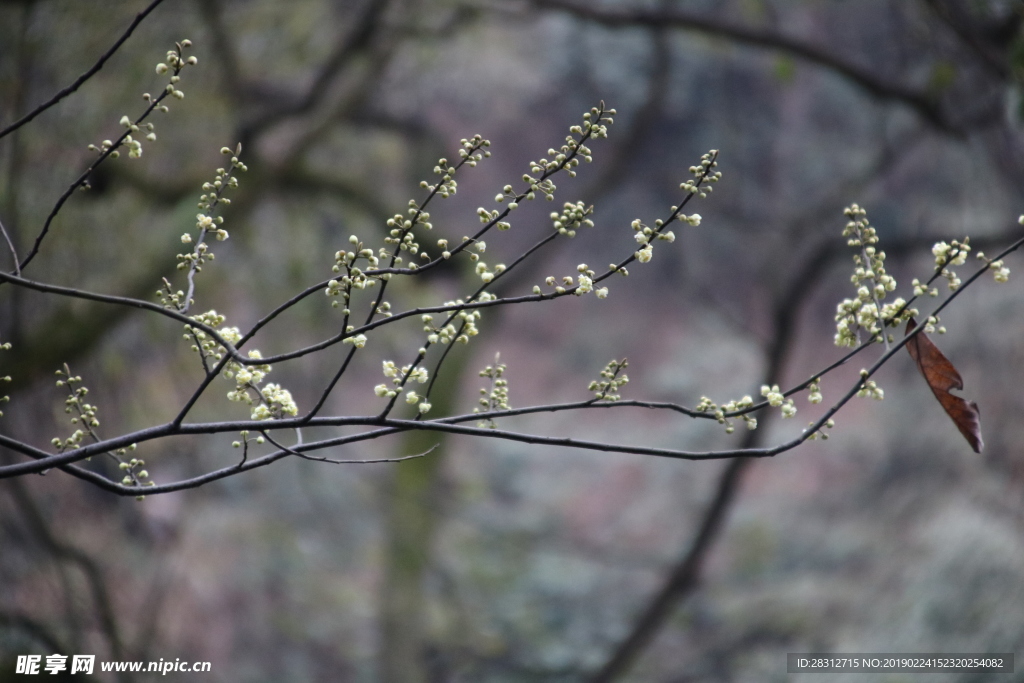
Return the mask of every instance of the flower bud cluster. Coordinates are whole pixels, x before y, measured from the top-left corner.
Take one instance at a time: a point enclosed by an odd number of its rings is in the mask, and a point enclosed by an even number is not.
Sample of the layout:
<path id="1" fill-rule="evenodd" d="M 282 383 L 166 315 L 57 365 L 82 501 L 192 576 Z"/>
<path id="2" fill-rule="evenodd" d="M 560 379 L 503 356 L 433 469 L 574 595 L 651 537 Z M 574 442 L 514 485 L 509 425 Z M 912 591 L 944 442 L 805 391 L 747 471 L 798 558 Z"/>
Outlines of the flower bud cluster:
<path id="1" fill-rule="evenodd" d="M 219 362 L 224 356 L 224 349 L 217 341 L 201 329 L 190 325 L 185 325 L 186 332 L 183 336 L 186 341 L 193 341 L 192 351 L 199 352 L 204 359 L 210 358 Z M 224 323 L 227 318 L 213 310 L 193 316 L 191 319 L 214 328 Z M 222 328 L 219 333 L 226 342 L 233 343 L 237 342 L 241 337 L 237 327 Z"/>
<path id="2" fill-rule="evenodd" d="M 549 175 L 566 168 L 569 177 L 575 177 L 576 173 L 575 168 L 579 165 L 581 156 L 588 163 L 592 161 L 592 151 L 583 143 L 588 138 L 600 138 L 607 137 L 607 126 L 614 124 L 615 109 L 605 111 L 596 107 L 583 115 L 583 124 L 570 127 L 570 135 L 566 137 L 566 143 L 557 150 L 551 148 L 546 152 L 551 159 L 545 158 L 530 163 L 531 173 Z M 533 192 L 541 188 L 532 187 Z M 529 182 L 530 178 L 523 178 Z"/>
<path id="3" fill-rule="evenodd" d="M 861 386 L 856 395 L 859 397 L 869 397 L 880 401 L 884 399 L 884 390 L 877 386 L 875 380 L 865 379 L 861 382 Z M 862 377 L 867 377 L 867 371 L 862 369 L 860 373 Z"/>
<path id="4" fill-rule="evenodd" d="M 651 228 L 638 219 L 634 219 L 631 223 L 631 227 L 634 232 L 634 240 L 642 247 L 633 255 L 641 263 L 646 263 L 650 261 L 653 255 L 653 249 L 652 240 L 658 240 L 670 243 L 674 242 L 676 237 L 673 231 L 663 231 L 664 221 L 659 219 L 655 221 L 655 227 Z M 699 225 L 701 217 L 698 213 L 688 216 L 680 213 L 679 218 L 694 226 Z M 673 207 L 674 213 L 679 207 Z"/>
<path id="5" fill-rule="evenodd" d="M 940 319 L 938 315 L 932 315 L 925 319 L 924 327 L 925 333 L 930 334 L 934 333 L 945 334 L 947 329 L 943 326 L 939 325 Z"/>
<path id="6" fill-rule="evenodd" d="M 352 344 L 356 349 L 360 349 L 364 348 L 367 342 L 367 338 L 363 333 L 345 338 L 342 342 L 344 344 Z M 352 328 L 350 327 L 347 331 L 351 332 Z"/>
<path id="7" fill-rule="evenodd" d="M 461 161 L 456 165 L 449 165 L 447 158 L 441 158 L 433 170 L 434 174 L 442 177 L 440 184 L 431 184 L 424 180 L 420 182 L 420 187 L 426 189 L 430 192 L 439 194 L 444 199 L 457 193 L 457 183 L 454 177 L 458 169 L 463 163 L 474 168 L 480 160 L 491 156 L 491 152 L 483 149 L 490 146 L 490 141 L 483 138 L 479 135 L 474 135 L 471 139 L 461 139 L 459 154 Z"/>
<path id="8" fill-rule="evenodd" d="M 429 222 L 430 214 L 422 210 L 415 200 L 410 200 L 407 215 L 397 214 L 387 220 L 386 224 L 389 229 L 389 234 L 384 239 L 385 245 L 396 245 L 395 255 L 400 251 L 405 251 L 414 256 L 418 254 L 421 259 L 429 261 L 429 255 L 423 251 L 412 230 L 417 225 L 421 225 L 429 231 L 434 226 Z M 386 249 L 382 249 L 380 253 L 383 258 L 392 256 Z M 395 265 L 400 263 L 404 260 L 399 256 L 395 256 Z"/>
<path id="9" fill-rule="evenodd" d="M 431 344 L 448 344 L 454 341 L 459 343 L 468 344 L 470 338 L 479 335 L 479 330 L 476 324 L 483 316 L 479 309 L 459 311 L 451 320 L 457 319 L 462 320 L 459 329 L 450 321 L 441 327 L 434 327 L 433 322 L 433 316 L 429 314 L 421 315 L 421 320 L 424 324 L 423 330 L 427 333 L 427 341 Z M 495 300 L 497 296 L 486 292 L 481 292 L 476 300 L 483 302 Z M 462 306 L 465 302 L 461 299 L 445 302 L 444 306 Z"/>
<path id="10" fill-rule="evenodd" d="M 185 293 L 181 290 L 174 291 L 170 281 L 163 277 L 163 282 L 162 289 L 155 291 L 156 296 L 163 304 L 165 308 L 175 310 L 183 310 L 186 308 Z"/>
<path id="11" fill-rule="evenodd" d="M 191 41 L 186 39 L 176 44 L 175 49 L 166 52 L 166 63 L 158 63 L 155 70 L 158 75 L 162 75 L 171 71 L 173 74 L 167 87 L 166 92 L 179 100 L 184 99 L 184 93 L 176 87 L 180 79 L 179 73 L 187 66 L 195 66 L 198 61 L 196 57 L 192 56 L 186 58 L 183 51 L 192 46 Z"/>
<path id="12" fill-rule="evenodd" d="M 65 401 L 65 414 L 72 414 L 71 423 L 75 425 L 80 423 L 85 427 L 86 431 L 80 429 L 69 439 L 62 443 L 56 438 L 51 441 L 60 451 L 72 446 L 78 447 L 88 431 L 101 425 L 97 415 L 99 408 L 83 400 L 90 390 L 85 385 L 74 386 L 83 382 L 81 376 L 72 376 L 65 365 L 65 370 L 56 371 L 57 376 L 64 378 L 56 380 L 56 387 L 68 387 L 69 393 Z"/>
<path id="13" fill-rule="evenodd" d="M 584 227 L 593 228 L 594 224 L 592 220 L 586 217 L 593 213 L 593 206 L 585 207 L 583 201 L 574 203 L 566 202 L 563 206 L 562 212 L 550 212 L 550 218 L 553 223 L 553 227 L 560 235 L 571 238 L 575 237 L 577 229 Z"/>
<path id="14" fill-rule="evenodd" d="M 819 438 L 822 440 L 828 440 L 829 434 L 826 432 L 818 430 L 806 438 L 812 442 Z M 834 427 L 835 423 L 833 419 L 829 419 L 825 422 L 824 426 L 829 429 Z M 808 426 L 813 426 L 815 422 L 811 422 Z M 806 434 L 806 429 L 804 431 Z"/>
<path id="15" fill-rule="evenodd" d="M 115 456 L 119 461 L 119 468 L 124 474 L 120 484 L 127 486 L 155 486 L 156 482 L 149 480 L 149 474 L 145 467 L 145 461 L 140 458 L 134 458 L 126 459 L 129 452 L 134 452 L 137 448 L 137 444 L 132 444 L 127 448 L 123 448 L 115 450 Z M 142 495 L 136 500 L 143 500 Z"/>
<path id="16" fill-rule="evenodd" d="M 479 392 L 481 397 L 477 400 L 480 406 L 473 409 L 474 413 L 486 412 L 511 409 L 508 391 L 508 382 L 503 376 L 506 369 L 506 365 L 498 362 L 500 358 L 500 354 L 495 357 L 495 365 L 489 365 L 479 372 L 479 376 L 491 379 L 490 388 L 481 388 Z M 496 429 L 497 425 L 492 419 L 478 422 L 477 427 Z"/>
<path id="17" fill-rule="evenodd" d="M 641 246 L 633 255 L 639 263 L 649 263 L 653 256 L 653 241 L 658 240 L 674 243 L 676 237 L 673 231 L 664 230 L 666 221 L 660 219 L 656 220 L 653 227 L 646 225 L 638 218 L 631 222 L 634 240 Z M 718 150 L 711 150 L 702 156 L 700 165 L 690 167 L 689 172 L 695 176 L 693 180 L 686 181 L 680 187 L 691 194 L 698 194 L 703 198 L 712 191 L 711 184 L 719 181 L 722 173 L 711 170 L 717 166 Z M 673 206 L 669 222 L 677 219 L 695 227 L 700 225 L 703 216 L 696 213 L 688 215 L 680 211 L 681 206 Z"/>
<path id="18" fill-rule="evenodd" d="M 927 283 L 922 283 L 918 278 L 914 278 L 912 281 L 913 292 L 915 297 L 925 296 L 936 297 L 938 296 L 938 289 L 933 287 L 930 288 Z"/>
<path id="19" fill-rule="evenodd" d="M 223 228 L 224 217 L 212 215 L 219 205 L 230 205 L 231 200 L 223 195 L 228 188 L 237 188 L 239 180 L 224 168 L 217 168 L 214 182 L 205 182 L 202 187 L 203 192 L 197 205 L 201 212 L 196 215 L 196 228 L 198 233 L 194 239 L 191 233 L 181 235 L 181 242 L 187 245 L 196 242 L 191 252 L 177 255 L 177 269 L 192 272 L 200 272 L 206 261 L 216 258 L 205 241 L 208 235 L 213 234 L 219 242 L 229 238 L 229 232 Z M 232 169 L 243 172 L 248 169 L 237 157 L 242 152 L 239 144 L 234 152 L 225 146 L 221 150 L 221 154 L 230 155 Z"/>
<path id="20" fill-rule="evenodd" d="M 837 325 L 834 341 L 837 346 L 855 346 L 860 342 L 859 333 L 863 328 L 874 340 L 883 341 L 883 328 L 887 325 L 894 328 L 918 313 L 909 307 L 904 299 L 897 298 L 887 304 L 884 300 L 888 294 L 896 289 L 897 283 L 885 270 L 885 252 L 877 248 L 878 236 L 866 217 L 866 211 L 855 203 L 843 211 L 848 219 L 842 234 L 847 238 L 847 244 L 859 250 L 853 257 L 855 268 L 850 281 L 857 289 L 857 298 L 846 298 L 838 305 L 835 317 Z"/>
<path id="21" fill-rule="evenodd" d="M 475 266 L 475 272 L 481 279 L 485 283 L 489 283 L 493 281 L 495 277 L 499 275 L 506 270 L 505 264 L 497 264 L 493 269 L 489 269 L 486 263 L 482 261 L 478 261 Z"/>
<path id="22" fill-rule="evenodd" d="M 523 175 L 522 180 L 528 184 L 528 190 L 523 196 L 532 201 L 538 193 L 542 193 L 548 201 L 552 201 L 557 188 L 549 177 L 564 169 L 570 177 L 575 177 L 576 171 L 581 159 L 589 163 L 592 159 L 592 152 L 585 143 L 589 138 L 597 139 L 607 137 L 607 127 L 613 124 L 616 111 L 612 109 L 605 111 L 602 104 L 601 108 L 595 107 L 583 115 L 582 125 L 575 125 L 570 128 L 570 135 L 565 138 L 566 142 L 558 149 L 550 148 L 547 152 L 548 157 L 544 157 L 537 161 L 530 161 L 530 173 Z"/>
<path id="23" fill-rule="evenodd" d="M 121 117 L 119 124 L 126 129 L 126 134 L 116 141 L 104 140 L 100 145 L 88 144 L 88 150 L 105 154 L 109 152 L 110 158 L 118 158 L 119 154 L 118 148 L 127 147 L 130 158 L 140 158 L 143 152 L 142 137 L 151 142 L 157 140 L 154 123 L 141 123 L 152 110 L 166 112 L 170 109 L 164 104 L 158 104 L 169 95 L 179 100 L 184 98 L 184 92 L 177 88 L 181 78 L 180 73 L 185 67 L 197 65 L 198 61 L 195 56 L 185 57 L 184 50 L 191 46 L 191 41 L 185 40 L 175 44 L 175 49 L 167 52 L 166 63 L 161 63 L 156 66 L 156 74 L 161 75 L 171 72 L 171 76 L 163 94 L 159 96 L 155 102 L 149 93 L 143 93 L 143 100 L 153 103 L 138 121 L 133 122 L 127 115 Z"/>
<path id="24" fill-rule="evenodd" d="M 621 361 L 613 360 L 609 362 L 601 372 L 599 380 L 592 381 L 587 389 L 595 394 L 595 401 L 602 400 L 613 401 L 621 400 L 619 393 L 620 388 L 629 382 L 628 376 L 623 372 L 628 366 L 628 362 L 624 359 Z"/>
<path id="25" fill-rule="evenodd" d="M 236 448 L 243 447 L 247 448 L 249 442 L 251 441 L 261 445 L 265 442 L 265 438 L 261 435 L 251 439 L 249 438 L 250 432 L 249 430 L 243 430 L 239 432 L 243 440 L 232 442 L 232 447 Z"/>
<path id="26" fill-rule="evenodd" d="M 263 387 L 259 386 L 271 371 L 271 366 L 267 364 L 245 365 L 230 360 L 225 366 L 223 373 L 226 378 L 235 382 L 235 387 L 227 393 L 228 400 L 245 404 L 252 407 L 250 420 L 269 420 L 298 415 L 298 408 L 290 393 L 277 384 L 269 383 Z M 249 359 L 260 359 L 261 353 L 254 349 L 248 352 Z"/>
<path id="27" fill-rule="evenodd" d="M 695 409 L 699 412 L 712 414 L 718 423 L 724 425 L 727 435 L 732 433 L 736 430 L 730 418 L 725 414 L 743 410 L 753 405 L 753 400 L 748 394 L 737 400 L 732 400 L 720 406 L 706 396 L 702 396 Z M 741 416 L 748 430 L 755 430 L 758 425 L 757 419 L 747 414 Z"/>
<path id="28" fill-rule="evenodd" d="M 1008 281 L 1010 270 L 1004 264 L 1003 260 L 990 260 L 986 258 L 983 252 L 978 252 L 977 258 L 986 262 L 990 269 L 994 271 L 994 278 L 997 283 L 1007 283 Z M 1024 215 L 1020 218 L 1024 221 Z"/>
<path id="29" fill-rule="evenodd" d="M 399 369 L 393 361 L 385 360 L 381 363 L 383 374 L 390 379 L 395 388 L 389 388 L 386 383 L 376 385 L 373 392 L 379 397 L 390 399 L 396 397 L 405 385 L 412 380 L 420 384 L 426 383 L 429 379 L 429 373 L 426 368 L 417 366 L 407 365 Z M 421 415 L 430 411 L 431 405 L 426 398 L 413 391 L 408 391 L 404 398 L 405 402 L 410 405 L 417 404 L 417 410 Z"/>
<path id="30" fill-rule="evenodd" d="M 966 261 L 967 255 L 970 251 L 969 237 L 966 237 L 962 243 L 954 240 L 949 244 L 943 241 L 936 243 L 931 250 L 935 257 L 936 271 L 947 279 L 949 290 L 955 290 L 961 285 L 961 280 L 949 266 L 962 266 Z"/>
<path id="31" fill-rule="evenodd" d="M 261 402 L 252 410 L 251 419 L 256 420 L 264 420 L 279 419 L 286 416 L 293 417 L 298 414 L 298 407 L 289 391 L 274 383 L 269 383 L 260 390 Z"/>
<path id="32" fill-rule="evenodd" d="M 696 194 L 701 198 L 706 198 L 713 190 L 712 185 L 720 180 L 722 176 L 721 172 L 712 170 L 718 166 L 716 161 L 719 151 L 713 149 L 702 156 L 700 164 L 689 168 L 689 172 L 694 176 L 694 180 L 687 180 L 680 185 L 680 189 L 692 194 Z M 679 220 L 687 220 L 682 215 Z"/>
<path id="33" fill-rule="evenodd" d="M 780 389 L 778 385 L 763 385 L 761 388 L 761 395 L 765 397 L 770 406 L 780 408 L 782 417 L 787 418 L 793 417 L 797 411 L 794 401 L 790 398 L 786 398 Z"/>
<path id="34" fill-rule="evenodd" d="M 349 304 L 353 289 L 362 290 L 374 287 L 378 277 L 385 280 L 390 279 L 389 273 L 375 277 L 367 276 L 363 270 L 355 264 L 363 260 L 371 270 L 379 265 L 379 259 L 370 248 L 365 248 L 357 236 L 351 235 L 348 242 L 354 247 L 352 251 L 340 250 L 335 253 L 335 264 L 332 268 L 332 272 L 339 273 L 344 269 L 345 273 L 342 277 L 329 280 L 325 294 L 329 297 L 341 297 L 341 302 L 336 301 L 332 302 L 332 306 L 337 307 L 343 302 L 345 308 L 342 312 L 346 315 L 350 314 Z"/>

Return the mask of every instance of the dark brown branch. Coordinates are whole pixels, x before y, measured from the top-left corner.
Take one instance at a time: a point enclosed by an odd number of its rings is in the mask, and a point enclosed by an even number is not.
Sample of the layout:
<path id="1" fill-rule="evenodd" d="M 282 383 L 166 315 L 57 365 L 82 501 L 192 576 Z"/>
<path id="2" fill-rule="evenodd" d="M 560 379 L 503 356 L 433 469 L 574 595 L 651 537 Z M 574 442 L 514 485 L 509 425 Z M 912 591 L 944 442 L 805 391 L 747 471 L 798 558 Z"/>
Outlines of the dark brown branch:
<path id="1" fill-rule="evenodd" d="M 267 361 L 241 356 L 234 347 L 226 342 L 216 330 L 181 313 L 147 301 L 125 297 L 98 294 L 82 290 L 43 283 L 25 279 L 0 271 L 0 283 L 6 282 L 29 289 L 45 293 L 142 309 L 168 317 L 200 330 L 211 336 L 225 349 L 225 353 L 237 362 L 247 365 L 261 364 Z"/>
<path id="2" fill-rule="evenodd" d="M 246 144 L 258 132 L 284 119 L 309 112 L 321 103 L 328 93 L 330 86 L 343 66 L 355 55 L 370 43 L 379 24 L 381 15 L 387 4 L 387 0 L 372 0 L 366 6 L 356 21 L 353 29 L 339 41 L 334 50 L 321 66 L 318 73 L 304 95 L 295 100 L 256 117 L 242 126 L 241 140 Z"/>
<path id="3" fill-rule="evenodd" d="M 153 0 L 148 7 L 138 14 L 123 34 L 100 58 L 92 67 L 81 75 L 70 85 L 58 92 L 49 100 L 41 104 L 23 117 L 0 131 L 0 138 L 4 137 L 32 120 L 37 116 L 74 92 L 100 70 L 108 60 L 132 34 L 135 29 L 163 0 Z"/>
<path id="4" fill-rule="evenodd" d="M 57 559 L 71 562 L 79 567 L 87 580 L 101 626 L 109 642 L 113 659 L 124 659 L 124 651 L 118 625 L 113 610 L 113 602 L 107 588 L 101 568 L 94 559 L 81 550 L 57 538 L 33 499 L 20 481 L 13 481 L 11 485 L 11 490 L 31 530 L 33 538 L 37 540 Z"/>
<path id="5" fill-rule="evenodd" d="M 979 35 L 971 19 L 963 9 L 942 0 L 924 0 L 925 5 L 967 46 L 992 73 L 1002 80 L 1007 80 L 1011 75 L 1009 66 L 1006 60 L 995 54 Z"/>
<path id="6" fill-rule="evenodd" d="M 211 37 L 211 46 L 222 72 L 222 84 L 226 92 L 237 102 L 241 99 L 244 81 L 237 52 L 223 18 L 223 3 L 219 0 L 198 0 L 196 4 L 205 22 Z"/>
<path id="7" fill-rule="evenodd" d="M 867 69 L 842 59 L 822 48 L 798 39 L 764 30 L 739 25 L 714 18 L 677 10 L 653 10 L 636 8 L 614 9 L 583 4 L 575 0 L 532 0 L 534 7 L 564 11 L 581 18 L 614 28 L 641 26 L 656 28 L 672 28 L 699 32 L 708 35 L 726 38 L 741 44 L 781 51 L 834 72 L 852 82 L 877 98 L 896 101 L 909 106 L 933 126 L 947 133 L 960 134 L 960 129 L 949 122 L 933 99 L 925 93 L 913 90 L 902 85 L 883 80 Z"/>

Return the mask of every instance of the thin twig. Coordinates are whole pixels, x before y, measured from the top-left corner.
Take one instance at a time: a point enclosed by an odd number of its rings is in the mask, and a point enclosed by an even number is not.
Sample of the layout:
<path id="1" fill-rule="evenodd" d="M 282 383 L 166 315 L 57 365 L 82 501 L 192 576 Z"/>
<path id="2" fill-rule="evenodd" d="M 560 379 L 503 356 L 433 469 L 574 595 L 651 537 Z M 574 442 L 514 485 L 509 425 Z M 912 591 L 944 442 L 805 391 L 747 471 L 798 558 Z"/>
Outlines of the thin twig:
<path id="1" fill-rule="evenodd" d="M 429 454 L 438 448 L 439 444 L 436 444 L 427 450 L 423 452 L 416 454 L 391 458 L 385 458 L 358 460 L 347 459 L 345 460 L 322 457 L 312 456 L 284 446 L 274 439 L 265 431 L 260 432 L 273 445 L 289 454 L 306 460 L 334 464 L 366 464 L 395 463 L 423 457 Z"/>
<path id="2" fill-rule="evenodd" d="M 64 98 L 73 93 L 101 69 L 107 61 L 131 35 L 135 29 L 163 0 L 153 0 L 148 7 L 138 14 L 123 34 L 100 58 L 92 67 L 81 75 L 70 85 L 58 92 L 49 100 L 45 102 L 29 113 L 0 131 L 0 138 L 4 137 L 32 120 L 41 113 L 56 104 Z"/>
<path id="3" fill-rule="evenodd" d="M 0 230 L 6 242 L 11 253 L 14 266 L 14 273 L 17 277 L 21 275 L 21 269 L 19 263 L 19 258 L 12 240 L 1 221 L 0 222 Z"/>

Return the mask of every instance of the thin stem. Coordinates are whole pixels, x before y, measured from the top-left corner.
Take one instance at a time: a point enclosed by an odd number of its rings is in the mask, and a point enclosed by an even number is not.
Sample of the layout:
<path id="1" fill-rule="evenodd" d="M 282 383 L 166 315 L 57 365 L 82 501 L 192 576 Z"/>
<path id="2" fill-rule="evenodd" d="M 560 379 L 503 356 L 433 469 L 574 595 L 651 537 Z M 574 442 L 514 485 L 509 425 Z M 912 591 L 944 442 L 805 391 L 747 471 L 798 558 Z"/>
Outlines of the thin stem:
<path id="1" fill-rule="evenodd" d="M 59 91 L 49 100 L 41 104 L 20 119 L 11 124 L 0 131 L 0 138 L 4 137 L 31 121 L 37 116 L 74 92 L 100 70 L 108 60 L 132 34 L 136 27 L 164 0 L 154 0 L 143 11 L 138 14 L 123 34 L 99 59 L 92 67 L 82 74 L 70 85 Z"/>

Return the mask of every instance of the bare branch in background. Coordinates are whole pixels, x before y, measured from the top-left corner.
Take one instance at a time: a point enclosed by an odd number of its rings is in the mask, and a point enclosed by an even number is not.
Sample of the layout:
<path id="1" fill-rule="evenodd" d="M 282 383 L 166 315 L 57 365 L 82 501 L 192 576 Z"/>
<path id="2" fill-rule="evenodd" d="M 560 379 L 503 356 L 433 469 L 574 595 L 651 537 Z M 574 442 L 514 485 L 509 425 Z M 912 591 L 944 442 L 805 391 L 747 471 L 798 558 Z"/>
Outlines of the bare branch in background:
<path id="1" fill-rule="evenodd" d="M 898 102 L 912 109 L 931 125 L 945 132 L 962 135 L 965 131 L 962 125 L 949 117 L 929 94 L 880 77 L 870 70 L 838 56 L 824 48 L 805 41 L 778 33 L 745 26 L 708 16 L 685 11 L 638 8 L 615 9 L 582 4 L 573 0 L 532 0 L 533 5 L 539 9 L 559 10 L 580 18 L 614 28 L 639 26 L 693 31 L 706 35 L 720 37 L 737 43 L 779 51 L 824 68 L 839 75 L 863 89 L 876 98 Z"/>

